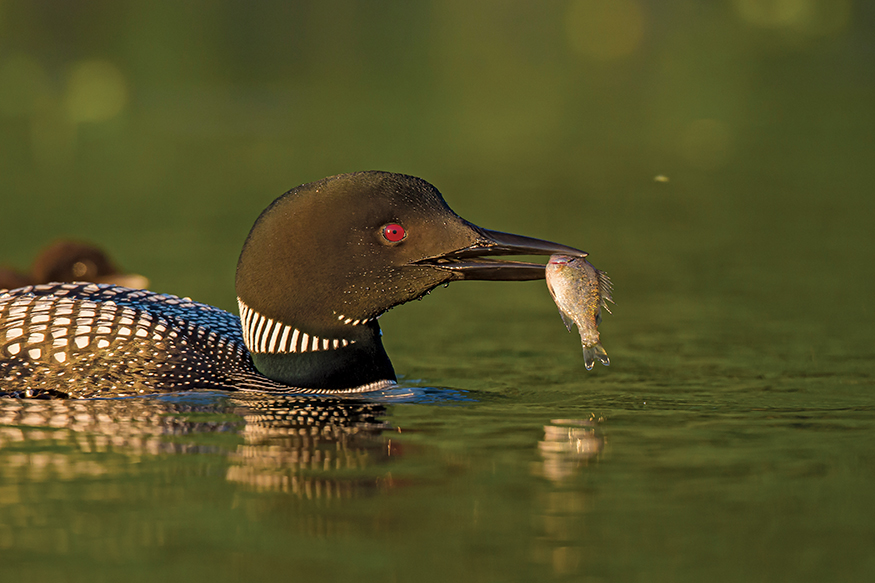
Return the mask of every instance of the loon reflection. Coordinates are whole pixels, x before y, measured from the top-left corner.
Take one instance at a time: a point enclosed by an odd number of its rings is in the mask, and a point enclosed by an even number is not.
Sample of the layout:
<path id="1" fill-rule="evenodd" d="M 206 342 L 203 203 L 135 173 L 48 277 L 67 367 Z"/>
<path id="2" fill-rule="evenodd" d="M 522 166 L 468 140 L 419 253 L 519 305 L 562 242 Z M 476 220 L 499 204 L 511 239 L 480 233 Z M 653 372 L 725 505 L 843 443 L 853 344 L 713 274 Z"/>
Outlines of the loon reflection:
<path id="1" fill-rule="evenodd" d="M 392 436 L 401 429 L 386 422 L 387 405 L 380 401 L 323 396 L 244 394 L 205 392 L 170 395 L 164 397 L 99 400 L 41 400 L 0 398 L 0 451 L 39 441 L 48 441 L 70 448 L 73 457 L 95 453 L 115 452 L 130 456 L 178 454 L 225 455 L 230 461 L 226 475 L 227 480 L 259 489 L 290 492 L 307 498 L 351 496 L 357 491 L 392 485 L 383 471 L 373 471 L 404 455 L 402 447 Z M 556 419 L 544 426 L 544 439 L 536 444 L 542 461 L 533 468 L 533 473 L 559 485 L 576 475 L 582 466 L 599 457 L 604 447 L 599 418 L 584 419 Z M 66 480 L 78 477 L 77 473 L 106 473 L 90 464 L 78 464 L 58 455 L 42 458 L 40 453 L 33 453 L 32 465 Z M 468 399 L 449 390 L 429 389 L 425 392 L 391 395 L 392 403 L 461 400 Z M 211 435 L 228 439 L 202 439 Z"/>
<path id="2" fill-rule="evenodd" d="M 395 508 L 400 488 L 408 499 L 430 499 L 435 481 L 476 481 L 495 472 L 494 462 L 482 466 L 484 449 L 467 456 L 441 440 L 430 415 L 400 429 L 386 421 L 391 406 L 406 399 L 375 401 L 319 396 L 237 394 L 206 392 L 144 398 L 101 400 L 64 400 L 0 399 L 0 514 L 0 530 L 5 540 L 27 540 L 34 523 L 56 525 L 57 540 L 51 536 L 40 538 L 40 546 L 68 550 L 65 541 L 81 535 L 84 520 L 88 521 L 88 540 L 112 541 L 121 534 L 125 552 L 138 558 L 144 550 L 180 541 L 179 534 L 164 536 L 169 514 L 172 525 L 183 519 L 174 514 L 184 507 L 184 516 L 208 517 L 218 503 L 230 503 L 248 516 L 276 518 L 276 522 L 312 538 L 362 536 L 362 525 L 373 517 L 371 498 L 390 498 L 382 502 Z M 531 472 L 539 477 L 528 484 L 535 504 L 531 522 L 538 536 L 530 538 L 533 561 L 561 574 L 575 570 L 587 550 L 568 534 L 586 523 L 584 515 L 594 502 L 590 489 L 580 487 L 581 468 L 599 459 L 604 443 L 598 418 L 554 419 L 544 426 L 543 440 L 530 443 L 537 451 Z M 153 504 L 169 495 L 178 497 L 165 513 L 153 517 Z M 105 519 L 117 508 L 130 506 L 142 510 L 118 521 Z M 424 398 L 447 404 L 446 392 L 436 390 Z M 83 511 L 77 501 L 87 500 L 102 510 Z M 491 493 L 495 488 L 493 476 L 480 485 Z M 218 497 L 199 503 L 205 492 Z M 193 515 L 186 512 L 192 502 L 198 507 Z"/>
<path id="3" fill-rule="evenodd" d="M 110 472 L 105 468 L 99 468 L 88 454 L 114 452 L 130 456 L 172 454 L 225 454 L 230 461 L 226 476 L 227 480 L 256 488 L 290 492 L 305 497 L 346 497 L 360 490 L 372 489 L 385 482 L 377 475 L 359 470 L 387 463 L 389 458 L 399 454 L 399 448 L 390 446 L 382 435 L 391 426 L 381 418 L 386 414 L 386 407 L 381 403 L 321 396 L 239 394 L 232 398 L 218 393 L 200 393 L 189 398 L 142 398 L 99 400 L 41 400 L 0 398 L 0 450 L 18 447 L 22 443 L 46 440 L 72 450 L 68 456 L 36 452 L 27 454 L 33 458 L 21 462 L 52 476 L 68 479 Z M 202 437 L 227 435 L 227 441 Z M 75 463 L 71 458 L 88 459 L 90 463 Z"/>

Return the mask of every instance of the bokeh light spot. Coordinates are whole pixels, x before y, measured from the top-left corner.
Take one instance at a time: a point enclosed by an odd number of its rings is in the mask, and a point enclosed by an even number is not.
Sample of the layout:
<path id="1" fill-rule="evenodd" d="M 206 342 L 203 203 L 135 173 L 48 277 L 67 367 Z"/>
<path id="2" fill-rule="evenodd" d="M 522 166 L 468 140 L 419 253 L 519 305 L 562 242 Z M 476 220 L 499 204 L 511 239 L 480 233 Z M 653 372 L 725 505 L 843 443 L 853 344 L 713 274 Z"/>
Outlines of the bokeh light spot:
<path id="1" fill-rule="evenodd" d="M 836 33 L 847 26 L 851 13 L 851 0 L 733 0 L 737 14 L 744 20 L 754 25 L 767 28 L 779 28 L 794 32 L 815 36 L 822 36 Z"/>
<path id="2" fill-rule="evenodd" d="M 633 53 L 639 46 L 643 37 L 645 22 L 644 13 L 639 3 L 634 0 L 573 0 L 568 9 L 566 16 L 566 31 L 569 44 L 577 52 L 592 59 L 604 61 L 625 57 Z"/>
<path id="3" fill-rule="evenodd" d="M 814 0 L 735 0 L 735 7 L 741 17 L 745 20 L 753 24 L 766 27 L 790 26 L 807 18 L 807 14 L 811 11 Z"/>
<path id="4" fill-rule="evenodd" d="M 69 120 L 76 123 L 105 121 L 114 117 L 122 111 L 127 103 L 128 93 L 127 85 L 123 75 L 116 66 L 109 62 L 100 60 L 89 60 L 75 63 L 69 71 L 67 88 L 64 101 L 67 115 Z"/>

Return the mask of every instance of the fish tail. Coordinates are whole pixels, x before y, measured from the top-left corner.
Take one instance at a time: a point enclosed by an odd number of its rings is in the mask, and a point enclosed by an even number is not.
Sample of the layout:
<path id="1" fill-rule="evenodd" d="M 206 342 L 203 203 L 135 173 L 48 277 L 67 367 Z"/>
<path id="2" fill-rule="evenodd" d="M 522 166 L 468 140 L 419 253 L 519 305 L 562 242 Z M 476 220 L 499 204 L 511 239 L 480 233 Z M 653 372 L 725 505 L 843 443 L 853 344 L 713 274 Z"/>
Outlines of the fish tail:
<path id="1" fill-rule="evenodd" d="M 589 346 L 583 345 L 583 355 L 586 369 L 590 371 L 593 367 L 596 360 L 605 366 L 609 366 L 610 361 L 605 350 L 599 342 Z"/>

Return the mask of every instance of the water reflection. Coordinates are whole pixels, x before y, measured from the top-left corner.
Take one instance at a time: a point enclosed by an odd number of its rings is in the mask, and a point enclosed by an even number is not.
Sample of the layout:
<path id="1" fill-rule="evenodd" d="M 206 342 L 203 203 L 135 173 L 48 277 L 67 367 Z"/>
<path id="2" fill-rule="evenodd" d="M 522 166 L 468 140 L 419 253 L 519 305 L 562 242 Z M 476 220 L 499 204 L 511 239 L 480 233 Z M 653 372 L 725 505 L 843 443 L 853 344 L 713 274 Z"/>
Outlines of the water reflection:
<path id="1" fill-rule="evenodd" d="M 587 464 L 603 450 L 604 440 L 599 431 L 599 419 L 553 419 L 550 425 L 544 426 L 544 439 L 537 444 L 543 461 L 535 468 L 535 473 L 557 483 L 566 480 L 575 474 L 580 467 Z"/>
<path id="2" fill-rule="evenodd" d="M 579 484 L 581 469 L 596 460 L 603 450 L 605 442 L 600 427 L 601 419 L 592 418 L 588 419 L 554 419 L 544 427 L 544 439 L 538 442 L 538 450 L 542 459 L 534 468 L 534 473 L 549 480 L 551 486 L 537 493 L 535 524 L 539 532 L 533 541 L 533 560 L 544 565 L 557 577 L 579 575 L 584 565 L 585 550 L 580 544 L 580 530 L 586 528 L 584 514 L 589 508 L 589 492 Z"/>
<path id="3" fill-rule="evenodd" d="M 351 497 L 359 488 L 375 487 L 380 478 L 368 476 L 367 467 L 379 464 L 398 452 L 380 436 L 389 426 L 378 419 L 386 412 L 381 404 L 336 399 L 289 397 L 245 397 L 234 400 L 235 411 L 245 422 L 241 432 L 244 442 L 229 456 L 233 463 L 228 469 L 227 480 L 263 489 L 278 490 L 309 498 Z M 336 477 L 337 473 L 344 474 L 346 478 Z"/>
<path id="4" fill-rule="evenodd" d="M 118 459 L 81 455 L 97 453 L 120 453 L 129 458 L 145 455 L 176 454 L 215 454 L 228 456 L 227 480 L 262 490 L 281 490 L 309 498 L 349 496 L 361 487 L 373 487 L 378 478 L 367 471 L 398 452 L 380 436 L 389 426 L 379 418 L 385 414 L 385 407 L 378 403 L 320 397 L 204 394 L 179 397 L 144 399 L 32 401 L 0 398 L 0 471 L 16 481 L 66 480 L 121 472 Z"/>

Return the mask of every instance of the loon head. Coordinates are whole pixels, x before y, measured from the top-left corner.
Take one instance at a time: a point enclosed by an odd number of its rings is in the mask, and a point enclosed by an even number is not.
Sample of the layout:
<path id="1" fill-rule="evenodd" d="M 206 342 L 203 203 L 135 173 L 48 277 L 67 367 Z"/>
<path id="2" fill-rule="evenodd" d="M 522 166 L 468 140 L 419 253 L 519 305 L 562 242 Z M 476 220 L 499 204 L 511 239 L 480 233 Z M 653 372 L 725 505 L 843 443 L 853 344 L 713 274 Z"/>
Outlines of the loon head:
<path id="1" fill-rule="evenodd" d="M 439 191 L 426 181 L 407 175 L 373 171 L 339 175 L 297 187 L 278 198 L 259 216 L 245 241 L 236 271 L 236 286 L 244 339 L 260 372 L 271 379 L 298 387 L 337 391 L 349 390 L 384 380 L 395 380 L 394 371 L 382 345 L 376 317 L 395 306 L 420 297 L 439 285 L 457 280 L 528 280 L 545 278 L 545 265 L 499 260 L 491 256 L 549 254 L 587 256 L 583 251 L 546 241 L 483 229 L 463 220 L 448 207 Z"/>

